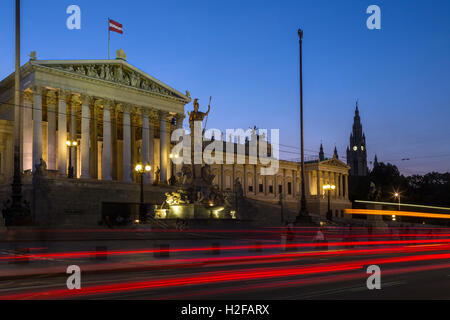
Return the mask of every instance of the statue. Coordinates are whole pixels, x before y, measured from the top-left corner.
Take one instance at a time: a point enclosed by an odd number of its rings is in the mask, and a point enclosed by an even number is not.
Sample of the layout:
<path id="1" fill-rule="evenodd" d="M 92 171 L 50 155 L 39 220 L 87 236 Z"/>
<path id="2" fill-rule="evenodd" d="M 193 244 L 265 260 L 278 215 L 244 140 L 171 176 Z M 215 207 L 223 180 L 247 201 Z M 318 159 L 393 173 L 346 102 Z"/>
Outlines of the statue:
<path id="1" fill-rule="evenodd" d="M 155 177 L 155 182 L 158 183 L 160 182 L 160 169 L 161 168 L 157 167 Z"/>
<path id="2" fill-rule="evenodd" d="M 196 121 L 203 121 L 204 118 L 209 114 L 210 110 L 210 105 L 209 103 L 207 112 L 202 112 L 198 111 L 199 109 L 199 107 L 198 98 L 195 98 L 194 101 L 194 111 L 190 112 L 188 110 L 187 114 L 188 112 L 190 126 L 194 127 L 193 126 L 193 122 Z M 210 103 L 211 101 L 211 96 L 210 98 Z"/>

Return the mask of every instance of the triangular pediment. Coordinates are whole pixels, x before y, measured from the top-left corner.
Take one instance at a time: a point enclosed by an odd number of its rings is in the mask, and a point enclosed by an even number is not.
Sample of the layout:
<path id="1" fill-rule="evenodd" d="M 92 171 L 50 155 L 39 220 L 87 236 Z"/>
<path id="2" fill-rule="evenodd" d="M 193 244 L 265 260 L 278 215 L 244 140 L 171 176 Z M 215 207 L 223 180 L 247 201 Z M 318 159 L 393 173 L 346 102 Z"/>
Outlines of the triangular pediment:
<path id="1" fill-rule="evenodd" d="M 31 64 L 64 72 L 73 75 L 80 76 L 130 87 L 152 93 L 183 100 L 187 103 L 190 102 L 190 97 L 181 93 L 158 80 L 152 77 L 123 60 L 84 60 L 62 61 L 54 60 L 50 61 L 38 60 Z"/>
<path id="2" fill-rule="evenodd" d="M 320 162 L 321 165 L 328 165 L 338 167 L 346 168 L 350 168 L 349 166 L 340 160 L 336 158 L 332 158 Z"/>

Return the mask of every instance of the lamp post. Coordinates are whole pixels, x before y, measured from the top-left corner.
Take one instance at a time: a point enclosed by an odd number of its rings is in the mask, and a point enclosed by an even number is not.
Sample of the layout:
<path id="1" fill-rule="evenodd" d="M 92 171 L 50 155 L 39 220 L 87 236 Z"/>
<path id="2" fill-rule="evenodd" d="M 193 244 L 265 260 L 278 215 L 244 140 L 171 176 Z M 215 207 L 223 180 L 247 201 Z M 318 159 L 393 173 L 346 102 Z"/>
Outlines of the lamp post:
<path id="1" fill-rule="evenodd" d="M 69 149 L 69 161 L 68 174 L 68 178 L 74 178 L 74 169 L 72 165 L 72 148 L 76 148 L 78 144 L 77 145 L 77 141 L 73 140 L 68 140 L 67 139 L 66 144 Z"/>
<path id="2" fill-rule="evenodd" d="M 144 174 L 149 173 L 151 170 L 151 166 L 148 164 L 144 165 L 141 163 L 137 163 L 135 167 L 136 174 L 137 173 L 140 177 L 140 197 L 139 218 L 139 222 L 141 223 L 145 223 L 146 221 L 146 215 L 144 203 L 143 181 L 143 178 Z"/>
<path id="3" fill-rule="evenodd" d="M 304 145 L 303 122 L 303 90 L 302 67 L 302 46 L 303 30 L 298 28 L 299 46 L 299 62 L 300 84 L 300 129 L 301 151 L 301 192 L 300 207 L 300 211 L 296 219 L 297 222 L 303 220 L 306 222 L 311 222 L 311 218 L 308 216 L 306 204 L 305 187 L 305 177 L 304 173 L 305 169 L 304 162 Z"/>
<path id="4" fill-rule="evenodd" d="M 328 206 L 327 215 L 326 215 L 328 220 L 332 220 L 331 202 L 330 197 L 330 193 L 332 190 L 334 191 L 336 187 L 335 185 L 333 185 L 327 184 L 323 186 L 323 190 L 328 192 Z"/>
<path id="5" fill-rule="evenodd" d="M 169 156 L 169 157 L 171 161 L 171 176 L 169 180 L 169 184 L 172 185 L 176 184 L 175 183 L 174 166 L 173 159 L 179 157 L 178 154 L 174 154 L 170 153 Z"/>

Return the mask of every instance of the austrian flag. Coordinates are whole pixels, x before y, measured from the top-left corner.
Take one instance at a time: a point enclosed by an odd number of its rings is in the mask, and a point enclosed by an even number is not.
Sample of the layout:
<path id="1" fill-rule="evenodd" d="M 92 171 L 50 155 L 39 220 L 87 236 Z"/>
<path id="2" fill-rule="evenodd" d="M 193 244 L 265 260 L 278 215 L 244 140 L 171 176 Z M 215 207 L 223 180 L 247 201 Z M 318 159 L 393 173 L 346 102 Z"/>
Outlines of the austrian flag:
<path id="1" fill-rule="evenodd" d="M 122 24 L 121 24 L 110 19 L 109 20 L 109 30 L 112 31 L 122 34 L 123 34 L 123 28 Z"/>

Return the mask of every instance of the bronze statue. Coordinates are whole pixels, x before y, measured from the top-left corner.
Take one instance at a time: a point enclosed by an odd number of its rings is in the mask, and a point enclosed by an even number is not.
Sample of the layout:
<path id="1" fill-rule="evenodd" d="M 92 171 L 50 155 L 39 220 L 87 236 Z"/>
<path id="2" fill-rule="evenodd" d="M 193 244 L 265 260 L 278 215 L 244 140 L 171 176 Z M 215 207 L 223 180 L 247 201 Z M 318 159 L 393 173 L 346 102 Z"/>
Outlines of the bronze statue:
<path id="1" fill-rule="evenodd" d="M 191 124 L 193 124 L 194 121 L 203 121 L 204 118 L 209 114 L 210 110 L 210 104 L 211 103 L 209 103 L 207 112 L 203 112 L 199 111 L 198 112 L 199 108 L 198 98 L 195 98 L 194 101 L 194 111 L 190 112 L 188 110 L 189 122 Z M 211 102 L 211 96 L 210 98 L 210 102 Z"/>

